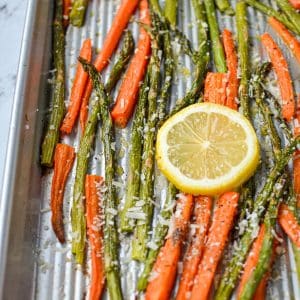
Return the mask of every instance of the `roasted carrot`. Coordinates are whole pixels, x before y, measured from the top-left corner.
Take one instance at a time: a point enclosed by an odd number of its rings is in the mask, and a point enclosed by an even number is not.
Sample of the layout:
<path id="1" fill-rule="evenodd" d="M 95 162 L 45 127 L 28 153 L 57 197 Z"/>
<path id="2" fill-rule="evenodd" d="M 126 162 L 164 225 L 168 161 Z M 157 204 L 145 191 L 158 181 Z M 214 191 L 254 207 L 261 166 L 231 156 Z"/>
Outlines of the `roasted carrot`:
<path id="1" fill-rule="evenodd" d="M 54 171 L 52 180 L 51 193 L 51 209 L 52 215 L 51 220 L 53 229 L 58 239 L 61 243 L 65 242 L 64 230 L 63 215 L 63 199 L 65 186 L 68 176 L 73 164 L 75 157 L 75 149 L 69 145 L 63 144 L 57 144 L 55 149 L 54 158 Z"/>
<path id="2" fill-rule="evenodd" d="M 232 227 L 238 204 L 239 194 L 235 192 L 226 192 L 218 199 L 213 217 L 212 224 L 209 230 L 207 241 L 204 248 L 203 255 L 197 272 L 190 300 L 204 300 L 208 299 L 215 272 L 227 241 L 229 233 Z"/>
<path id="3" fill-rule="evenodd" d="M 185 255 L 183 271 L 180 281 L 179 288 L 177 293 L 176 300 L 182 300 L 189 299 L 188 295 L 189 295 L 193 287 L 194 278 L 195 278 L 201 258 L 202 252 L 204 247 L 204 243 L 206 235 L 210 220 L 211 213 L 211 209 L 213 201 L 211 197 L 203 196 L 196 196 L 195 199 L 195 204 L 194 213 L 196 230 L 193 236 L 192 235 L 192 240 Z"/>
<path id="4" fill-rule="evenodd" d="M 105 39 L 103 46 L 94 63 L 96 69 L 100 72 L 105 68 L 108 63 L 110 58 L 115 50 L 127 25 L 129 21 L 139 2 L 139 0 L 123 0 L 115 16 L 111 27 Z M 89 79 L 85 89 L 82 102 L 82 106 L 80 112 L 80 120 L 81 128 L 84 129 L 88 114 L 88 106 L 89 100 L 92 90 L 92 83 L 91 79 Z"/>
<path id="5" fill-rule="evenodd" d="M 226 106 L 231 108 L 235 110 L 237 110 L 237 104 L 236 100 L 238 97 L 238 86 L 239 86 L 237 70 L 238 70 L 238 59 L 237 54 L 235 48 L 234 42 L 231 31 L 224 29 L 222 36 L 223 36 L 223 41 L 226 58 L 227 67 L 228 71 L 228 80 L 226 92 Z"/>
<path id="6" fill-rule="evenodd" d="M 294 190 L 296 195 L 297 201 L 297 207 L 300 208 L 300 150 L 296 150 L 295 153 L 293 160 L 293 168 L 294 186 Z M 297 103 L 296 112 L 294 120 L 294 136 L 296 137 L 300 135 L 300 93 L 297 98 Z"/>
<path id="7" fill-rule="evenodd" d="M 259 232 L 258 235 L 253 244 L 246 261 L 244 267 L 243 275 L 242 275 L 238 289 L 237 296 L 238 300 L 239 299 L 246 283 L 249 279 L 250 278 L 252 273 L 258 262 L 259 258 L 260 251 L 262 247 L 263 242 L 265 235 L 265 224 L 261 224 Z"/>
<path id="8" fill-rule="evenodd" d="M 260 252 L 262 248 L 263 243 L 265 236 L 265 224 L 263 223 L 260 228 L 257 238 L 256 238 L 248 255 L 246 262 L 245 262 L 243 274 L 241 278 L 237 293 L 237 299 L 240 299 L 243 289 L 245 285 L 250 278 L 253 271 L 258 264 Z M 270 270 L 269 270 L 263 277 L 258 285 L 252 300 L 261 300 L 265 299 L 266 288 L 267 282 L 270 276 Z M 278 242 L 275 238 L 273 242 L 273 247 L 272 256 L 270 262 L 270 269 L 272 265 L 276 255 L 276 247 L 278 246 Z"/>
<path id="9" fill-rule="evenodd" d="M 121 85 L 115 104 L 111 113 L 114 123 L 118 126 L 122 128 L 126 127 L 127 124 L 131 117 L 133 113 L 139 88 L 140 83 L 143 79 L 148 62 L 148 57 L 150 53 L 151 49 L 151 43 L 150 36 L 146 31 L 141 25 L 139 39 L 137 48 L 133 58 L 132 59 L 129 66 Z M 149 26 L 151 23 L 149 9 L 147 0 L 141 0 L 139 5 L 140 13 L 140 22 Z"/>
<path id="10" fill-rule="evenodd" d="M 69 17 L 72 6 L 72 1 L 70 0 L 63 0 L 63 24 L 66 29 L 69 23 Z"/>
<path id="11" fill-rule="evenodd" d="M 300 9 L 300 0 L 289 0 L 290 4 L 296 9 Z"/>
<path id="12" fill-rule="evenodd" d="M 169 234 L 164 246 L 162 247 L 155 263 L 153 267 L 151 277 L 148 284 L 145 295 L 145 300 L 165 300 L 170 299 L 170 295 L 176 278 L 177 267 L 181 252 L 183 241 L 185 241 L 187 229 L 192 211 L 193 205 L 193 195 L 182 195 L 178 200 L 174 217 L 174 223 L 172 232 Z"/>
<path id="13" fill-rule="evenodd" d="M 261 37 L 261 40 L 268 53 L 269 56 L 276 74 L 281 94 L 282 102 L 282 114 L 285 119 L 289 122 L 293 117 L 295 112 L 295 108 L 294 95 L 292 83 L 288 68 L 288 65 L 281 51 L 275 42 L 272 38 L 268 33 L 264 33 Z"/>
<path id="14" fill-rule="evenodd" d="M 274 17 L 270 17 L 269 19 L 268 17 L 268 22 L 270 25 L 282 39 L 298 61 L 300 64 L 300 43 L 294 35 L 280 22 L 275 18 Z"/>
<path id="15" fill-rule="evenodd" d="M 204 95 L 204 101 L 218 104 L 225 105 L 226 103 L 226 92 L 227 78 L 227 74 L 225 73 L 217 73 L 209 72 L 205 80 Z"/>
<path id="16" fill-rule="evenodd" d="M 89 292 L 89 299 L 93 300 L 97 300 L 101 299 L 102 294 L 105 282 L 105 278 L 103 256 L 102 250 L 103 245 L 102 212 L 101 208 L 102 204 L 101 193 L 101 186 L 104 182 L 102 176 L 92 175 L 87 175 L 85 182 L 86 210 L 86 215 L 88 235 L 91 251 L 91 262 L 92 266 L 91 271 L 91 282 Z"/>
<path id="17" fill-rule="evenodd" d="M 291 211 L 287 205 L 282 203 L 280 206 L 278 216 L 279 223 L 283 229 L 284 231 L 295 245 L 299 248 L 300 248 L 300 227 L 296 218 L 292 211 Z"/>
<path id="18" fill-rule="evenodd" d="M 84 70 L 81 64 L 78 62 L 76 73 L 73 84 L 71 92 L 70 101 L 67 112 L 63 121 L 62 125 L 60 129 L 62 133 L 70 134 L 73 128 L 79 113 L 81 105 L 83 95 L 87 80 L 88 80 L 88 74 Z M 90 62 L 92 57 L 92 44 L 90 39 L 86 39 L 83 44 L 80 52 L 80 56 Z"/>
<path id="19" fill-rule="evenodd" d="M 293 169 L 294 187 L 294 191 L 296 196 L 297 202 L 297 207 L 300 208 L 300 151 L 298 150 L 296 150 L 293 160 Z"/>
<path id="20" fill-rule="evenodd" d="M 266 297 L 266 290 L 268 281 L 271 275 L 271 271 L 272 265 L 275 259 L 276 255 L 276 247 L 278 246 L 278 242 L 275 238 L 273 244 L 273 249 L 272 256 L 270 262 L 270 268 L 269 270 L 264 276 L 261 280 L 256 290 L 252 300 L 264 300 Z"/>

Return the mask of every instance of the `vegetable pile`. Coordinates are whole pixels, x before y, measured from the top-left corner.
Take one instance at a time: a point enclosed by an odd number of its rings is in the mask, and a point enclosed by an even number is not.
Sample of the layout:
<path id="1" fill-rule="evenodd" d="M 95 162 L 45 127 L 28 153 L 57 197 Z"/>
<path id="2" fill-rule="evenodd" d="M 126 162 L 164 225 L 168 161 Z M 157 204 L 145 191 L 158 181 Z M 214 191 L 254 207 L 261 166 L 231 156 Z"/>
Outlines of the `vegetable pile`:
<path id="1" fill-rule="evenodd" d="M 277 10 L 257 0 L 238 0 L 235 8 L 226 0 L 192 0 L 198 35 L 198 45 L 194 45 L 177 26 L 177 0 L 166 0 L 163 9 L 158 0 L 122 0 L 99 53 L 93 60 L 93 39 L 85 39 L 78 55 L 78 62 L 68 105 L 65 111 L 65 35 L 69 26 L 83 26 L 90 0 L 56 0 L 53 24 L 53 61 L 55 77 L 51 103 L 52 107 L 41 148 L 41 166 L 53 169 L 51 195 L 52 227 L 60 243 L 68 242 L 63 220 L 64 190 L 73 165 L 76 170 L 71 208 L 72 240 L 72 252 L 77 264 L 86 264 L 86 248 L 91 252 L 91 277 L 88 295 L 89 299 L 100 299 L 107 288 L 110 299 L 123 299 L 120 269 L 120 235 L 131 236 L 131 256 L 141 267 L 136 289 L 137 294 L 150 300 L 177 299 L 230 299 L 236 290 L 237 299 L 264 299 L 274 263 L 278 257 L 281 229 L 292 242 L 295 256 L 300 255 L 300 153 L 297 147 L 300 143 L 300 96 L 296 99 L 289 63 L 275 37 L 282 40 L 296 60 L 300 64 L 300 43 L 297 38 L 300 33 L 300 0 L 276 0 Z M 252 125 L 260 142 L 261 162 L 254 175 L 235 190 L 228 190 L 219 196 L 193 195 L 179 190 L 169 181 L 164 200 L 154 196 L 156 178 L 163 176 L 156 167 L 155 156 L 157 132 L 167 120 L 189 106 L 201 102 L 208 102 L 225 106 L 242 114 Z M 124 128 L 130 131 L 130 143 L 126 189 L 123 201 L 119 203 L 115 182 L 118 170 L 115 132 Z M 267 60 L 251 61 L 249 45 L 252 41 L 248 21 L 248 6 L 266 15 L 271 34 L 266 32 L 258 38 Z M 192 83 L 181 99 L 171 106 L 172 88 L 176 83 L 178 66 L 178 51 L 193 63 Z M 100 131 L 105 170 L 103 174 L 90 174 L 89 164 L 98 129 Z M 219 14 L 229 15 L 236 23 L 236 36 L 229 29 L 219 30 Z M 128 26 L 136 9 L 139 13 L 139 34 L 137 44 Z M 71 135 L 78 130 L 80 137 L 78 149 L 61 142 L 62 136 Z M 109 64 L 111 72 L 104 83 L 101 73 Z M 280 92 L 280 100 L 275 96 L 271 87 L 274 81 Z M 153 220 L 155 206 L 160 208 L 154 225 Z M 117 51 L 114 62 L 109 61 Z M 117 99 L 112 99 L 115 90 Z M 300 275 L 300 264 L 296 272 Z"/>

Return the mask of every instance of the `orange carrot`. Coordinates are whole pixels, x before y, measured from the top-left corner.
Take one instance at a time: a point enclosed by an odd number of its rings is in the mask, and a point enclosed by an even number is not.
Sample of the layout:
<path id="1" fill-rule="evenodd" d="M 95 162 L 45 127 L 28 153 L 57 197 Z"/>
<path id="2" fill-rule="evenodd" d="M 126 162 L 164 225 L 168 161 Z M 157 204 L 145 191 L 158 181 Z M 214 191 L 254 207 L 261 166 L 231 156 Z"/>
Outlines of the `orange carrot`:
<path id="1" fill-rule="evenodd" d="M 282 203 L 280 206 L 278 216 L 279 223 L 283 229 L 284 231 L 295 245 L 300 248 L 300 227 L 296 218 L 294 214 L 289 208 L 287 205 Z"/>
<path id="2" fill-rule="evenodd" d="M 246 261 L 244 266 L 244 270 L 240 282 L 237 293 L 237 299 L 240 299 L 241 294 L 245 285 L 250 278 L 254 269 L 258 265 L 259 257 L 265 235 L 265 224 L 263 223 L 260 228 L 258 235 L 253 244 Z M 266 288 L 267 282 L 270 276 L 270 270 L 263 276 L 257 288 L 253 297 L 253 300 L 261 300 L 265 299 Z M 278 245 L 278 241 L 274 238 L 272 256 L 270 262 L 270 269 L 276 256 L 276 248 Z"/>
<path id="3" fill-rule="evenodd" d="M 225 105 L 226 103 L 226 92 L 227 78 L 227 74 L 225 73 L 217 73 L 209 72 L 207 75 L 205 82 L 204 93 L 204 101 L 218 104 Z"/>
<path id="4" fill-rule="evenodd" d="M 105 68 L 108 63 L 110 58 L 115 50 L 127 25 L 131 17 L 137 6 L 140 1 L 138 0 L 123 0 L 115 16 L 111 27 L 106 37 L 102 48 L 94 63 L 96 69 L 100 72 Z M 88 106 L 89 100 L 92 90 L 92 82 L 89 78 L 84 94 L 82 104 L 80 112 L 80 120 L 81 130 L 84 131 L 85 126 L 88 114 Z"/>
<path id="5" fill-rule="evenodd" d="M 300 0 L 289 0 L 290 4 L 296 9 L 300 9 Z"/>
<path id="6" fill-rule="evenodd" d="M 276 256 L 276 249 L 278 245 L 278 241 L 275 239 L 274 238 L 272 256 L 270 262 L 270 268 L 266 274 L 264 275 L 259 284 L 256 290 L 252 300 L 264 300 L 266 297 L 266 290 L 268 281 L 271 275 L 271 268 Z"/>
<path id="7" fill-rule="evenodd" d="M 226 192 L 218 199 L 213 217 L 212 224 L 209 230 L 207 241 L 204 248 L 203 255 L 197 272 L 190 300 L 207 300 L 217 267 L 228 238 L 229 233 L 232 227 L 238 204 L 239 194 L 235 192 Z"/>
<path id="8" fill-rule="evenodd" d="M 275 72 L 277 76 L 278 81 L 281 94 L 282 102 L 282 113 L 284 118 L 289 122 L 293 117 L 295 112 L 295 108 L 293 88 L 291 78 L 289 73 L 287 61 L 285 59 L 281 51 L 275 42 L 272 38 L 268 33 L 264 33 L 261 37 L 262 42 L 267 51 L 272 63 Z"/>
<path id="9" fill-rule="evenodd" d="M 193 287 L 193 284 L 201 258 L 202 252 L 204 247 L 204 243 L 207 231 L 209 224 L 211 213 L 211 209 L 213 201 L 211 197 L 203 196 L 195 197 L 195 206 L 194 211 L 196 231 L 189 246 L 185 257 L 182 276 L 180 280 L 179 289 L 177 293 L 176 300 L 182 300 L 189 299 L 189 295 Z"/>
<path id="10" fill-rule="evenodd" d="M 298 61 L 300 64 L 300 43 L 292 33 L 281 23 L 275 18 L 271 16 L 268 20 L 268 22 L 273 29 L 274 29 L 291 51 L 295 57 Z"/>
<path id="11" fill-rule="evenodd" d="M 140 29 L 140 35 L 138 45 L 121 85 L 115 104 L 111 113 L 114 123 L 118 126 L 122 128 L 126 127 L 127 124 L 131 117 L 133 113 L 139 88 L 140 83 L 143 79 L 146 69 L 148 62 L 148 57 L 150 53 L 151 49 L 151 43 L 150 36 L 142 26 Z M 147 25 L 151 25 L 149 10 L 147 0 L 141 0 L 139 8 L 140 10 L 140 22 Z"/>
<path id="12" fill-rule="evenodd" d="M 253 244 L 246 261 L 244 267 L 243 275 L 242 275 L 238 289 L 237 296 L 238 300 L 239 299 L 247 281 L 249 280 L 251 276 L 253 271 L 257 264 L 259 259 L 260 250 L 261 250 L 265 234 L 265 226 L 266 225 L 262 224 L 259 231 L 258 235 Z"/>
<path id="13" fill-rule="evenodd" d="M 192 211 L 193 205 L 193 195 L 184 195 L 186 196 L 179 197 L 174 216 L 174 227 L 161 250 L 154 265 L 149 283 L 146 290 L 145 297 L 146 300 L 165 300 L 170 299 L 170 295 L 176 278 L 177 267 L 181 252 L 183 241 L 185 241 L 187 229 Z"/>
<path id="14" fill-rule="evenodd" d="M 73 164 L 75 157 L 75 149 L 68 145 L 60 143 L 56 145 L 54 157 L 54 171 L 52 180 L 51 193 L 51 207 L 52 215 L 51 220 L 53 229 L 58 239 L 61 243 L 65 242 L 64 230 L 63 215 L 63 199 L 65 186 L 68 176 Z"/>
<path id="15" fill-rule="evenodd" d="M 80 110 L 83 95 L 86 83 L 88 79 L 88 74 L 84 70 L 81 64 L 78 62 L 76 73 L 71 92 L 69 107 L 60 129 L 62 133 L 70 134 L 73 128 Z M 80 56 L 90 62 L 92 57 L 92 45 L 90 39 L 86 39 L 84 42 L 80 52 Z"/>
<path id="16" fill-rule="evenodd" d="M 92 270 L 91 271 L 91 283 L 89 293 L 89 300 L 100 300 L 104 288 L 105 280 L 104 265 L 102 252 L 103 242 L 102 219 L 101 201 L 102 203 L 100 187 L 104 183 L 102 176 L 92 175 L 87 175 L 85 182 L 86 210 L 86 215 L 88 235 L 90 241 Z"/>
<path id="17" fill-rule="evenodd" d="M 300 150 L 296 150 L 294 155 L 293 162 L 293 168 L 294 186 L 294 190 L 296 195 L 297 201 L 297 207 L 300 208 Z M 296 137 L 300 135 L 300 94 L 299 94 L 297 99 L 297 103 L 296 112 L 294 120 L 294 136 Z"/>
<path id="18" fill-rule="evenodd" d="M 66 29 L 69 23 L 69 17 L 72 6 L 71 0 L 63 0 L 63 24 Z"/>
<path id="19" fill-rule="evenodd" d="M 296 195 L 297 201 L 297 207 L 300 208 L 300 151 L 298 150 L 296 150 L 293 160 L 293 168 L 294 186 L 294 190 Z"/>
<path id="20" fill-rule="evenodd" d="M 239 85 L 238 80 L 238 76 L 237 72 L 238 68 L 238 59 L 233 39 L 232 34 L 229 30 L 225 29 L 224 30 L 222 35 L 223 37 L 223 41 L 228 71 L 228 81 L 226 95 L 227 93 L 226 106 L 231 108 L 235 110 L 237 110 L 237 104 L 236 100 L 238 97 L 238 87 Z"/>

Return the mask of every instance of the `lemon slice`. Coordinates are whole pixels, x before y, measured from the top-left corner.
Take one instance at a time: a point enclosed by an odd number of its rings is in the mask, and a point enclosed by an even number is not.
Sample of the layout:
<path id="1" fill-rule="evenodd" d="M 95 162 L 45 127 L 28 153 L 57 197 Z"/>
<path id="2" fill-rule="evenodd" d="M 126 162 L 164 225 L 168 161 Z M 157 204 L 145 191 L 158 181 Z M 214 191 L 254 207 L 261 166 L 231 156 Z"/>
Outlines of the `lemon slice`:
<path id="1" fill-rule="evenodd" d="M 158 132 L 156 151 L 156 157 L 159 168 L 166 177 L 181 191 L 194 194 L 215 195 L 231 190 L 237 187 L 247 180 L 254 173 L 259 161 L 259 144 L 254 130 L 249 121 L 239 113 L 229 108 L 220 105 L 209 103 L 201 103 L 189 106 L 173 116 L 165 122 Z"/>

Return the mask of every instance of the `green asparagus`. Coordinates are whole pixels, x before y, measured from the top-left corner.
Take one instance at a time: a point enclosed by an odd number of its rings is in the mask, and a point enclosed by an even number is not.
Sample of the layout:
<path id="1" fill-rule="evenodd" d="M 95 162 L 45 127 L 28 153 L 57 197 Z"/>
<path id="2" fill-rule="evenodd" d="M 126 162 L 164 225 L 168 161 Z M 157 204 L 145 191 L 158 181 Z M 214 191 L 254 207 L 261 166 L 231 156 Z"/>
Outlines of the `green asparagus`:
<path id="1" fill-rule="evenodd" d="M 102 84 L 100 75 L 95 68 L 95 67 L 79 57 L 79 60 L 92 79 L 100 108 L 100 113 L 102 121 L 102 138 L 104 146 L 105 166 L 105 178 L 106 188 L 104 194 L 105 219 L 104 234 L 104 261 L 106 278 L 110 299 L 122 299 L 118 258 L 118 236 L 116 222 L 116 217 L 117 207 L 115 189 L 113 184 L 114 176 L 114 151 L 111 146 L 114 141 L 114 133 L 113 124 L 109 109 L 109 99 L 107 96 L 104 85 Z"/>
<path id="2" fill-rule="evenodd" d="M 293 25 L 297 32 L 300 32 L 300 16 L 298 13 L 292 6 L 288 0 L 276 0 L 276 2 L 280 8 L 287 16 L 289 20 Z"/>
<path id="3" fill-rule="evenodd" d="M 204 0 L 204 4 L 206 11 L 206 13 L 208 24 L 212 49 L 214 62 L 217 72 L 226 73 L 227 69 L 225 55 L 222 42 L 221 42 L 219 29 L 216 14 L 214 2 L 213 0 Z"/>
<path id="4" fill-rule="evenodd" d="M 235 251 L 231 260 L 227 266 L 224 273 L 220 284 L 217 290 L 215 299 L 219 300 L 224 299 L 229 299 L 239 275 L 243 265 L 243 263 L 252 243 L 254 238 L 253 234 L 258 226 L 258 223 L 264 212 L 264 208 L 268 202 L 271 194 L 274 188 L 276 182 L 281 175 L 292 156 L 294 152 L 296 147 L 299 143 L 299 138 L 295 138 L 286 148 L 281 151 L 280 156 L 271 170 L 262 190 L 257 197 L 254 203 L 254 208 L 250 218 L 254 221 L 249 224 L 249 225 L 238 244 L 237 250 Z"/>
<path id="5" fill-rule="evenodd" d="M 254 0 L 245 0 L 246 3 L 254 8 L 255 8 L 266 15 L 272 17 L 274 17 L 287 27 L 289 29 L 295 33 L 300 35 L 300 31 L 295 27 L 293 23 L 291 23 L 289 19 L 277 11 L 273 9 L 273 8 L 266 5 L 260 1 Z"/>
<path id="6" fill-rule="evenodd" d="M 132 257 L 133 259 L 142 261 L 146 259 L 147 251 L 148 233 L 152 218 L 153 210 L 153 205 L 151 202 L 153 195 L 153 180 L 155 147 L 156 127 L 158 119 L 157 108 L 157 99 L 159 86 L 160 70 L 160 59 L 158 55 L 158 48 L 157 41 L 155 38 L 152 42 L 152 54 L 149 65 L 150 71 L 150 84 L 148 96 L 148 110 L 147 121 L 145 126 L 143 155 L 142 159 L 141 174 L 141 180 L 139 197 L 144 203 L 141 208 L 146 219 L 138 220 L 134 233 L 134 237 L 132 245 Z"/>
<path id="7" fill-rule="evenodd" d="M 193 2 L 195 13 L 197 19 L 198 29 L 199 45 L 197 53 L 192 54 L 192 57 L 194 57 L 193 61 L 195 64 L 195 75 L 192 84 L 191 88 L 183 98 L 177 101 L 175 105 L 169 114 L 171 116 L 178 112 L 185 107 L 193 103 L 198 100 L 198 97 L 203 85 L 209 61 L 209 45 L 208 38 L 205 26 L 206 22 L 206 18 L 205 9 L 202 3 L 198 3 L 194 0 Z"/>
<path id="8" fill-rule="evenodd" d="M 158 219 L 158 222 L 154 230 L 153 236 L 151 240 L 151 244 L 155 246 L 149 250 L 147 257 L 145 261 L 144 268 L 142 273 L 138 280 L 137 287 L 138 291 L 143 291 L 147 287 L 148 279 L 152 270 L 152 268 L 155 262 L 160 249 L 163 246 L 165 238 L 167 234 L 169 227 L 165 222 L 171 220 L 172 210 L 172 204 L 175 199 L 177 191 L 174 185 L 170 183 L 168 187 L 167 197 L 161 212 L 160 213 L 161 218 Z M 164 222 L 160 221 L 164 219 Z"/>
<path id="9" fill-rule="evenodd" d="M 255 268 L 252 273 L 250 277 L 247 281 L 240 295 L 240 299 L 247 300 L 251 300 L 261 280 L 270 267 L 270 264 L 273 248 L 274 235 L 273 234 L 278 212 L 278 207 L 281 201 L 281 198 L 283 194 L 286 177 L 284 173 L 279 180 L 276 185 L 277 185 L 271 200 L 269 204 L 267 212 L 264 219 L 265 229 L 265 233 L 261 250 L 260 249 L 259 259 Z"/>
<path id="10" fill-rule="evenodd" d="M 72 243 L 72 251 L 76 256 L 76 262 L 82 264 L 84 259 L 85 240 L 86 232 L 83 201 L 84 193 L 84 188 L 85 176 L 87 172 L 89 157 L 90 152 L 92 148 L 96 131 L 96 127 L 100 114 L 100 101 L 97 97 L 94 102 L 88 119 L 86 128 L 82 137 L 81 138 L 79 148 L 77 155 L 77 162 L 73 198 L 73 204 L 71 214 L 72 231 L 74 236 Z M 118 59 L 112 69 L 112 74 L 109 78 L 106 85 L 106 93 L 112 90 L 117 82 L 121 75 L 121 70 L 124 70 L 127 63 L 126 54 L 130 55 L 132 44 L 130 41 L 130 34 L 128 34 L 125 39 Z M 114 71 L 116 69 L 119 71 Z"/>
<path id="11" fill-rule="evenodd" d="M 221 12 L 229 15 L 234 15 L 235 13 L 228 0 L 215 0 L 216 5 Z"/>
<path id="12" fill-rule="evenodd" d="M 236 19 L 237 29 L 238 49 L 239 63 L 240 67 L 241 77 L 239 89 L 239 98 L 242 110 L 244 116 L 250 120 L 249 101 L 249 93 L 248 95 L 249 83 L 248 85 L 250 74 L 249 51 L 248 52 L 249 40 L 248 31 L 247 16 L 246 5 L 244 1 L 239 1 L 236 5 Z"/>
<path id="13" fill-rule="evenodd" d="M 164 14 L 167 20 L 170 22 L 171 26 L 176 26 L 177 12 L 177 0 L 166 0 L 165 3 Z"/>
<path id="14" fill-rule="evenodd" d="M 161 28 L 163 31 L 163 42 L 164 64 L 164 80 L 162 85 L 160 94 L 158 102 L 158 117 L 159 121 L 158 126 L 160 126 L 165 118 L 166 114 L 166 109 L 170 99 L 172 83 L 173 79 L 174 67 L 174 59 L 173 52 L 171 44 L 171 40 L 170 33 L 169 33 L 165 24 L 161 23 Z"/>
<path id="15" fill-rule="evenodd" d="M 112 90 L 116 85 L 117 81 L 120 79 L 121 75 L 124 71 L 134 51 L 134 40 L 132 34 L 130 30 L 127 30 L 124 36 L 124 41 L 116 62 L 113 67 L 111 71 L 107 82 L 105 86 L 105 89 L 108 94 L 110 94 Z"/>
<path id="16" fill-rule="evenodd" d="M 51 167 L 53 164 L 53 156 L 56 145 L 59 139 L 60 127 L 62 121 L 64 116 L 65 108 L 64 100 L 65 96 L 65 63 L 64 59 L 65 55 L 65 40 L 63 22 L 63 0 L 56 0 L 55 12 L 55 16 L 53 24 L 53 58 L 55 71 L 55 80 L 53 96 L 52 101 L 52 109 L 46 133 L 42 145 L 41 164 L 44 166 Z"/>
<path id="17" fill-rule="evenodd" d="M 149 76 L 148 72 L 141 88 L 137 105 L 135 116 L 133 122 L 131 133 L 131 149 L 129 159 L 129 166 L 127 184 L 127 188 L 124 208 L 121 213 L 120 226 L 122 231 L 128 232 L 132 232 L 134 227 L 133 219 L 128 218 L 127 214 L 134 205 L 139 196 L 140 180 L 141 158 L 143 147 L 143 131 L 146 114 L 147 98 L 148 96 Z"/>
<path id="18" fill-rule="evenodd" d="M 70 23 L 74 26 L 78 27 L 82 27 L 84 23 L 86 11 L 88 6 L 88 0 L 74 0 L 72 4 L 72 8 L 70 14 Z"/>

